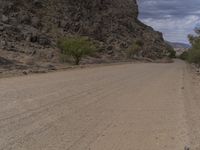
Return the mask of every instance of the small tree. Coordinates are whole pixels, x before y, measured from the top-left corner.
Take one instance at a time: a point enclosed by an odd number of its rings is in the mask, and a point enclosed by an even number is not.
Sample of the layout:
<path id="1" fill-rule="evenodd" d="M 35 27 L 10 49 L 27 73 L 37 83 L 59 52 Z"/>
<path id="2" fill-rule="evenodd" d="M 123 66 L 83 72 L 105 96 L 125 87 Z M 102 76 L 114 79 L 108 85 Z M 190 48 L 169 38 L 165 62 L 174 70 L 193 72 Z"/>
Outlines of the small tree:
<path id="1" fill-rule="evenodd" d="M 130 58 L 134 58 L 135 56 L 136 54 L 137 56 L 143 46 L 144 45 L 142 41 L 141 40 L 137 40 L 135 41 L 134 41 L 132 45 L 127 49 L 127 56 Z"/>
<path id="2" fill-rule="evenodd" d="M 71 37 L 63 38 L 58 41 L 58 46 L 61 50 L 61 53 L 64 55 L 72 57 L 74 61 L 75 65 L 79 65 L 80 62 L 83 57 L 91 54 L 95 51 L 95 47 L 91 41 L 87 38 L 86 37 L 74 36 L 76 37 Z"/>

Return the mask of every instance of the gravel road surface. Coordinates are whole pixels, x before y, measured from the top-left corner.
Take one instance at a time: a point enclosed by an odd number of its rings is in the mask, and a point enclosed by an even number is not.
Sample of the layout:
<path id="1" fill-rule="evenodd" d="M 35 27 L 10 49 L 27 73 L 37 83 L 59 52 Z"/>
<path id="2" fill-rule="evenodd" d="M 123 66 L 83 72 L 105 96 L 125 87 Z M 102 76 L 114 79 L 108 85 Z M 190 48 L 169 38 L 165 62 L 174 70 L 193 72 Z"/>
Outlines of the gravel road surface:
<path id="1" fill-rule="evenodd" d="M 188 72 L 187 65 L 181 61 L 175 61 L 175 63 L 165 64 L 142 63 L 105 66 L 81 69 L 43 74 L 0 79 L 0 150 L 184 150 L 185 146 L 194 147 L 195 150 L 199 148 L 200 120 L 200 101 L 198 96 L 199 92 L 193 92 L 198 84 L 194 82 L 194 77 Z"/>

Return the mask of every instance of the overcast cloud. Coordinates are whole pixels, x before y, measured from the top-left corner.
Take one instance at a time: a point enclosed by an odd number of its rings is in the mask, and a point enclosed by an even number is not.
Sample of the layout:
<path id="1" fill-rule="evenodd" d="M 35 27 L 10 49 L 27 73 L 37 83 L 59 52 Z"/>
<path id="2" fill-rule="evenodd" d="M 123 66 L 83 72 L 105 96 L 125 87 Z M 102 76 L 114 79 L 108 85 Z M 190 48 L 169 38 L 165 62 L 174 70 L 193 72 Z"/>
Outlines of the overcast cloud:
<path id="1" fill-rule="evenodd" d="M 198 25 L 200 22 L 200 0 L 138 0 L 140 12 L 140 16 L 139 16 L 141 21 L 151 26 L 155 29 L 162 32 L 166 40 L 176 42 L 181 42 L 188 43 L 187 36 L 188 34 L 193 32 L 194 27 Z"/>

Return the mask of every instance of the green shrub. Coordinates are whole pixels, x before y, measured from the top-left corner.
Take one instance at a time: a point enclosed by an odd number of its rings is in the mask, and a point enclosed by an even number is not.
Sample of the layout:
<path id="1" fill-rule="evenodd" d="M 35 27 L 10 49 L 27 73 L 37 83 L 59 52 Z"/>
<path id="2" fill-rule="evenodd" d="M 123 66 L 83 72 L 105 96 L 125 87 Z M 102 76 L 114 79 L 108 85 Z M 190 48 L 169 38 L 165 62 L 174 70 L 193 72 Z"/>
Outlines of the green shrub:
<path id="1" fill-rule="evenodd" d="M 179 57 L 180 59 L 184 60 L 188 60 L 188 51 L 184 51 Z"/>
<path id="2" fill-rule="evenodd" d="M 170 58 L 176 58 L 176 52 L 172 46 L 168 44 L 166 46 L 166 52 L 167 50 L 166 56 Z"/>
<path id="3" fill-rule="evenodd" d="M 73 61 L 74 61 L 75 65 L 79 65 L 79 64 L 81 60 L 84 56 L 90 55 L 95 52 L 95 47 L 93 43 L 87 38 L 85 37 L 76 36 L 72 37 L 69 37 L 60 39 L 58 42 L 58 46 L 61 50 L 62 57 L 66 58 L 67 57 L 68 56 L 72 57 Z M 65 57 L 63 56 L 67 56 L 66 57 Z"/>
<path id="4" fill-rule="evenodd" d="M 192 63 L 200 64 L 200 28 L 197 28 L 195 29 L 196 35 L 189 35 L 188 37 L 190 42 L 192 46 L 192 47 L 188 52 L 188 60 L 191 64 Z"/>
<path id="5" fill-rule="evenodd" d="M 137 55 L 138 55 L 142 48 L 144 44 L 143 43 L 141 40 L 137 40 L 135 41 L 134 41 L 132 45 L 128 47 L 127 52 L 127 57 L 130 58 L 134 58 L 136 54 Z"/>
<path id="6" fill-rule="evenodd" d="M 143 47 L 144 45 L 143 41 L 138 39 L 138 41 L 137 39 L 134 43 L 140 47 Z"/>
<path id="7" fill-rule="evenodd" d="M 176 51 L 173 49 L 169 51 L 169 56 L 168 57 L 172 58 L 176 58 Z"/>
<path id="8" fill-rule="evenodd" d="M 171 47 L 169 47 L 168 50 L 168 57 L 172 58 L 176 58 L 176 51 Z"/>
<path id="9" fill-rule="evenodd" d="M 60 54 L 60 58 L 61 62 L 66 63 L 70 63 L 71 61 L 71 60 L 70 56 L 64 54 Z"/>
<path id="10" fill-rule="evenodd" d="M 188 56 L 188 60 L 191 64 L 192 63 L 200 64 L 200 50 L 195 49 L 191 49 L 189 52 Z"/>

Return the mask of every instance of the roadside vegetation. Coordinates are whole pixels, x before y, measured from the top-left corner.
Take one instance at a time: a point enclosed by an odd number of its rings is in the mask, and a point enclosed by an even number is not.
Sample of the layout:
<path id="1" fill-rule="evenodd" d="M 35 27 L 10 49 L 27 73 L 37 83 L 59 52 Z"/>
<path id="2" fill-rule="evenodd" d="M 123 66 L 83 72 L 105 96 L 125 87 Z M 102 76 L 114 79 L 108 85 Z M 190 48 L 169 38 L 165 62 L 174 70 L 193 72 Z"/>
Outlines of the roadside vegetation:
<path id="1" fill-rule="evenodd" d="M 188 51 L 184 51 L 179 57 L 181 59 L 187 61 L 188 59 Z"/>
<path id="2" fill-rule="evenodd" d="M 132 59 L 139 56 L 140 51 L 141 51 L 144 44 L 141 40 L 137 40 L 133 42 L 131 46 L 129 46 L 129 48 L 127 50 L 127 57 L 131 59 Z"/>
<path id="3" fill-rule="evenodd" d="M 127 52 L 127 56 L 129 59 L 133 59 L 138 57 L 142 57 L 142 53 L 141 52 L 144 47 L 144 44 L 142 40 L 138 39 L 134 41 L 133 41 L 132 45 L 129 46 L 126 51 Z M 167 53 L 166 57 L 172 58 L 176 58 L 176 52 L 170 45 L 166 47 L 168 53 Z"/>
<path id="4" fill-rule="evenodd" d="M 176 58 L 176 51 L 173 49 L 175 48 L 173 48 L 170 46 L 169 45 L 168 52 L 169 52 L 168 55 L 169 58 Z"/>
<path id="5" fill-rule="evenodd" d="M 197 64 L 199 67 L 200 63 L 200 28 L 196 28 L 194 31 L 195 31 L 195 35 L 188 35 L 188 38 L 190 42 L 192 47 L 186 52 L 182 53 L 180 57 L 182 59 L 188 61 L 188 62 Z"/>
<path id="6" fill-rule="evenodd" d="M 59 40 L 57 44 L 59 49 L 61 50 L 61 57 L 62 61 L 66 62 L 69 59 L 67 58 L 72 58 L 73 61 L 75 65 L 79 65 L 83 57 L 93 54 L 96 50 L 94 45 L 92 41 L 90 41 L 87 37 L 75 36 L 73 37 L 65 37 Z"/>

